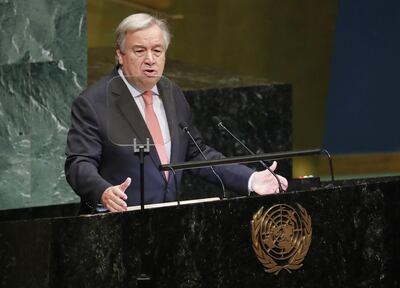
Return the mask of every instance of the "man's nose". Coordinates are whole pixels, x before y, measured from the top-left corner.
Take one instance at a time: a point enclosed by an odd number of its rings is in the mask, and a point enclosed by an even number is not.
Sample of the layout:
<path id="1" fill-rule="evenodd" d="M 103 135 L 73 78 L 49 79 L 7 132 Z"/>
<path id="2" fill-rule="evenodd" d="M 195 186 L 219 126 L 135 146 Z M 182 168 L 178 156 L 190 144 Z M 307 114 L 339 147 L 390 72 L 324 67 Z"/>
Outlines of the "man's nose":
<path id="1" fill-rule="evenodd" d="M 155 60 L 155 58 L 152 51 L 150 50 L 146 52 L 146 56 L 145 60 L 147 64 L 154 64 Z"/>

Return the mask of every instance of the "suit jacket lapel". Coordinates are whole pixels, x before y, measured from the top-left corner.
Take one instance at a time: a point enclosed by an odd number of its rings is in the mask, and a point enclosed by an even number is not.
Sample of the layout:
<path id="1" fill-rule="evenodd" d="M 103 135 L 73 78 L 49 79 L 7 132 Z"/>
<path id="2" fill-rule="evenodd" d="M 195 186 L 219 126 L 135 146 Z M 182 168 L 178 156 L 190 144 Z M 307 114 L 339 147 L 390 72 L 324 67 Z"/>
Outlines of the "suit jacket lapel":
<path id="1" fill-rule="evenodd" d="M 147 128 L 146 124 L 139 110 L 128 89 L 122 79 L 119 76 L 112 78 L 110 85 L 111 87 L 111 92 L 116 99 L 116 104 L 134 132 L 138 139 L 137 142 L 139 144 L 146 143 L 146 138 L 151 138 L 150 132 Z"/>

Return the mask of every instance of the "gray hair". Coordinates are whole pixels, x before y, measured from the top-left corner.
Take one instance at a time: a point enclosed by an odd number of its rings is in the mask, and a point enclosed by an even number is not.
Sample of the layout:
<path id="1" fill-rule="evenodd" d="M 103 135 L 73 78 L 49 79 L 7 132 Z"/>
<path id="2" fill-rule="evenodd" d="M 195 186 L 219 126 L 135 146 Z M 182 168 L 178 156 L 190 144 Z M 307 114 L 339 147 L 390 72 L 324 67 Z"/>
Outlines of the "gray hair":
<path id="1" fill-rule="evenodd" d="M 144 29 L 149 27 L 155 24 L 160 28 L 163 33 L 163 36 L 165 44 L 165 49 L 167 49 L 169 45 L 171 37 L 166 21 L 144 13 L 139 13 L 137 14 L 133 14 L 127 17 L 120 23 L 115 32 L 116 40 L 116 48 L 120 49 L 124 54 L 125 46 L 125 36 L 128 31 L 135 31 Z"/>

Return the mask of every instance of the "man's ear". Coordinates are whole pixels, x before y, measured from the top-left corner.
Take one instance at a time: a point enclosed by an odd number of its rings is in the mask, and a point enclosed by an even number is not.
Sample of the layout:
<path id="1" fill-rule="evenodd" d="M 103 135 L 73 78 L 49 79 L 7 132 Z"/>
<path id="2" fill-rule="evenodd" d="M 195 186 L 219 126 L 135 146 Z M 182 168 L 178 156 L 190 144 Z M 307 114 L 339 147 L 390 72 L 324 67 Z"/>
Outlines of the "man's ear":
<path id="1" fill-rule="evenodd" d="M 118 62 L 122 67 L 123 63 L 123 56 L 122 58 L 123 53 L 121 52 L 119 48 L 117 48 L 116 50 L 117 60 L 118 58 Z"/>

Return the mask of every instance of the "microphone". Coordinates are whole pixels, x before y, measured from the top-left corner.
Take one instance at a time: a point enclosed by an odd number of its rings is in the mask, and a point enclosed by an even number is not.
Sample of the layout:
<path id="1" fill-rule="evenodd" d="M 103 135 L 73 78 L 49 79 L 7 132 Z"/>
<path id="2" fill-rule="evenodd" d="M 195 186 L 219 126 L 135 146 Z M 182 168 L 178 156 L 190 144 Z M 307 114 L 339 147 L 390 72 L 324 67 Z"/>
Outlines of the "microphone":
<path id="1" fill-rule="evenodd" d="M 223 129 L 225 131 L 232 137 L 244 148 L 252 155 L 255 155 L 255 153 L 249 148 L 231 132 L 228 128 L 224 126 L 222 122 L 217 116 L 213 116 L 212 119 L 212 120 L 218 127 Z M 262 160 L 260 160 L 259 163 L 265 168 L 274 176 L 278 183 L 279 189 L 279 193 L 283 192 L 282 186 L 280 181 L 278 177 L 275 172 L 271 170 L 267 164 Z"/>
<path id="2" fill-rule="evenodd" d="M 204 159 L 207 160 L 208 160 L 203 152 L 195 140 L 190 131 L 187 124 L 184 122 L 180 122 L 179 125 L 182 130 L 187 133 L 191 140 L 195 145 L 198 150 L 201 154 Z M 223 194 L 221 199 L 226 197 L 225 187 L 223 182 L 221 178 L 212 166 L 208 167 L 211 169 L 213 173 L 219 181 L 221 185 Z"/>

